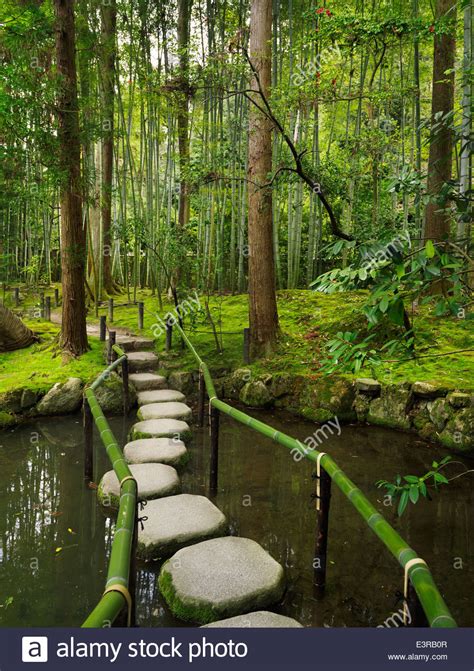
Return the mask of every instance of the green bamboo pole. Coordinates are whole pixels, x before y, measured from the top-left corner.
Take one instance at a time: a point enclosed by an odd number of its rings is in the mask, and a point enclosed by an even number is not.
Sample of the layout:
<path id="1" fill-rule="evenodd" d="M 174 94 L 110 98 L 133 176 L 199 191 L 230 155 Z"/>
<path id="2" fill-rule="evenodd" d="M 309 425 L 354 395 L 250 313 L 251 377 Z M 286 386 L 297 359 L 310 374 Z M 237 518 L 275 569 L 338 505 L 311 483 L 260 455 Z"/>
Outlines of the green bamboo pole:
<path id="1" fill-rule="evenodd" d="M 403 568 L 412 559 L 419 558 L 417 554 L 391 526 L 370 502 L 363 493 L 345 474 L 328 454 L 324 454 L 319 461 L 328 474 L 375 534 L 380 539 Z M 209 370 L 180 326 L 175 324 L 184 341 L 196 359 L 205 381 L 210 404 L 234 419 L 291 450 L 296 450 L 311 461 L 317 462 L 319 452 L 307 448 L 299 441 L 277 430 L 218 399 Z M 408 575 L 421 603 L 430 627 L 457 627 L 456 623 L 437 588 L 430 571 L 425 564 L 414 564 L 408 568 Z"/>

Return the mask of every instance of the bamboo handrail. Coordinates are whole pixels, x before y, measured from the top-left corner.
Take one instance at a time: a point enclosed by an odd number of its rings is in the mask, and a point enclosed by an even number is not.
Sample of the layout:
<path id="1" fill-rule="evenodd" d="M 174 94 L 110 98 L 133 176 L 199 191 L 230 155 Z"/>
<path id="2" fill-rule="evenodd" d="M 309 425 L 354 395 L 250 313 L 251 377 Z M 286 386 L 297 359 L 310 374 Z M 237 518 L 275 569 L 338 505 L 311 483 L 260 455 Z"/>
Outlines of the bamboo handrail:
<path id="1" fill-rule="evenodd" d="M 109 563 L 107 579 L 105 589 L 109 590 L 116 586 L 118 591 L 108 591 L 104 593 L 101 599 L 82 625 L 85 628 L 110 626 L 115 620 L 125 606 L 129 606 L 127 598 L 130 575 L 130 569 L 136 521 L 137 495 L 137 485 L 98 402 L 94 392 L 120 364 L 126 358 L 126 354 L 118 345 L 114 345 L 113 349 L 120 357 L 109 365 L 85 391 L 85 395 L 89 404 L 94 420 L 116 476 L 121 484 L 119 507 Z"/>
<path id="2" fill-rule="evenodd" d="M 426 563 L 413 563 L 412 559 L 419 559 L 417 554 L 369 501 L 362 492 L 345 474 L 328 454 L 324 454 L 320 460 L 321 465 L 374 533 L 384 544 L 407 573 L 420 602 L 430 627 L 452 628 L 457 625 L 437 587 Z M 198 364 L 204 379 L 210 405 L 263 435 L 291 450 L 295 449 L 311 461 L 317 462 L 319 453 L 317 450 L 308 451 L 302 443 L 288 435 L 274 429 L 270 426 L 229 405 L 218 398 L 209 369 L 198 353 L 181 327 L 176 322 L 175 326 Z"/>

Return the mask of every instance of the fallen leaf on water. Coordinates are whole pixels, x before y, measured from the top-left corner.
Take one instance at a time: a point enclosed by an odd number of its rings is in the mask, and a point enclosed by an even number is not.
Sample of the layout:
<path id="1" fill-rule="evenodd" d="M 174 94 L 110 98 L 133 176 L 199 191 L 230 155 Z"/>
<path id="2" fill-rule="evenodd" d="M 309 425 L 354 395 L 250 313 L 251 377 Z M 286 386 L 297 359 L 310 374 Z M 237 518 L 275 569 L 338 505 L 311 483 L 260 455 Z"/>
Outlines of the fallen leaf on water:
<path id="1" fill-rule="evenodd" d="M 88 483 L 88 488 L 93 489 L 98 489 L 98 485 L 96 483 L 92 482 Z"/>

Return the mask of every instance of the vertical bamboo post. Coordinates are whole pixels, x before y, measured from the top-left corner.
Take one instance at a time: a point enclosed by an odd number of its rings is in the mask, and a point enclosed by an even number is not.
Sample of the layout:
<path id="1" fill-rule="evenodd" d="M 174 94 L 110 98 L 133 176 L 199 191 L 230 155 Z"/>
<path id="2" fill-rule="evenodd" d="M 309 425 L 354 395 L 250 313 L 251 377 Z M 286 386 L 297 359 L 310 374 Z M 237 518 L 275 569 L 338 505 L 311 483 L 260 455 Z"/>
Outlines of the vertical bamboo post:
<path id="1" fill-rule="evenodd" d="M 129 377 L 129 373 L 128 360 L 126 356 L 122 362 L 122 373 L 123 395 L 123 400 L 124 414 L 128 415 L 130 407 Z"/>
<path id="2" fill-rule="evenodd" d="M 106 319 L 107 319 L 105 315 L 101 316 L 100 317 L 99 328 L 100 334 L 99 332 L 100 340 L 100 341 L 105 342 L 106 338 Z"/>
<path id="3" fill-rule="evenodd" d="M 108 360 L 109 366 L 115 359 L 116 355 L 113 349 L 113 345 L 115 345 L 116 341 L 116 332 L 114 331 L 109 331 L 108 350 Z"/>
<path id="4" fill-rule="evenodd" d="M 205 402 L 205 383 L 204 376 L 201 370 L 199 371 L 198 394 L 198 426 L 203 428 L 204 424 Z"/>
<path id="5" fill-rule="evenodd" d="M 244 364 L 246 364 L 250 363 L 250 329 L 248 328 L 244 328 L 243 331 L 243 360 Z"/>
<path id="6" fill-rule="evenodd" d="M 83 419 L 84 445 L 84 479 L 87 484 L 93 481 L 93 416 L 89 404 L 85 395 L 83 397 L 83 407 L 82 405 Z"/>
<path id="7" fill-rule="evenodd" d="M 114 317 L 114 299 L 109 297 L 108 302 L 108 319 L 110 323 L 113 323 Z"/>
<path id="8" fill-rule="evenodd" d="M 210 434 L 211 442 L 210 465 L 209 490 L 211 498 L 217 494 L 218 480 L 218 454 L 219 432 L 219 425 L 220 413 L 218 409 L 210 405 Z"/>
<path id="9" fill-rule="evenodd" d="M 166 351 L 170 351 L 172 348 L 172 325 L 167 322 L 166 323 Z"/>
<path id="10" fill-rule="evenodd" d="M 45 319 L 48 321 L 52 320 L 51 319 L 51 297 L 46 295 L 45 300 Z"/>
<path id="11" fill-rule="evenodd" d="M 18 307 L 20 302 L 19 292 L 19 288 L 17 287 L 15 288 L 14 289 L 14 298 L 16 307 Z"/>
<path id="12" fill-rule="evenodd" d="M 40 315 L 43 320 L 45 316 L 45 296 L 43 291 L 41 291 L 40 294 Z"/>
<path id="13" fill-rule="evenodd" d="M 56 308 L 59 307 L 59 289 L 56 287 L 54 290 L 54 296 L 55 306 Z"/>
<path id="14" fill-rule="evenodd" d="M 317 529 L 314 560 L 313 564 L 314 570 L 314 579 L 313 583 L 316 589 L 316 596 L 323 596 L 326 582 L 327 552 L 330 500 L 331 496 L 331 478 L 321 466 L 321 474 L 319 480 L 319 498 L 316 499 L 317 511 Z"/>
<path id="15" fill-rule="evenodd" d="M 138 328 L 139 330 L 143 330 L 144 326 L 144 303 L 142 302 L 138 302 Z"/>
<path id="16" fill-rule="evenodd" d="M 138 537 L 139 511 L 140 503 L 138 500 L 135 510 L 135 515 L 133 537 L 131 551 L 131 556 L 129 574 L 129 579 L 128 588 L 132 603 L 131 610 L 130 627 L 136 627 L 136 596 L 137 574 L 137 551 Z"/>

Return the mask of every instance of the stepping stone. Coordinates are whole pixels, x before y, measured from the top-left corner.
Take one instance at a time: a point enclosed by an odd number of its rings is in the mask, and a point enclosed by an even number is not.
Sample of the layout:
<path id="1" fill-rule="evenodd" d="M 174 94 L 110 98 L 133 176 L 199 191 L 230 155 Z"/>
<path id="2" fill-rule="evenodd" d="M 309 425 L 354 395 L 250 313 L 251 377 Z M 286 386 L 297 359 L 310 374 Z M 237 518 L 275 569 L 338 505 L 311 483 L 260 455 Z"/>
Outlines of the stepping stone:
<path id="1" fill-rule="evenodd" d="M 139 498 L 146 499 L 153 499 L 178 493 L 180 489 L 180 481 L 177 473 L 175 469 L 169 465 L 154 463 L 149 463 L 145 464 L 136 464 L 130 466 L 130 471 L 137 481 L 138 493 Z M 98 500 L 106 507 L 119 507 L 120 490 L 119 481 L 113 470 L 105 473 L 99 484 L 98 491 Z"/>
<path id="2" fill-rule="evenodd" d="M 143 530 L 139 527 L 138 536 L 137 554 L 142 559 L 149 560 L 158 559 L 169 555 L 184 547 L 204 540 L 221 536 L 227 532 L 227 521 L 225 516 L 210 500 L 203 496 L 186 494 L 181 494 L 148 502 L 146 509 L 146 515 L 148 519 L 143 522 Z"/>
<path id="3" fill-rule="evenodd" d="M 155 403 L 159 403 L 175 401 L 185 401 L 185 396 L 180 391 L 169 389 L 157 389 L 155 390 L 138 392 L 137 398 L 139 406 Z"/>
<path id="4" fill-rule="evenodd" d="M 153 390 L 162 389 L 166 386 L 166 378 L 160 375 L 155 374 L 151 373 L 134 373 L 129 375 L 129 380 L 135 387 L 137 391 Z"/>
<path id="5" fill-rule="evenodd" d="M 158 357 L 153 352 L 144 351 L 140 352 L 130 352 L 128 355 L 129 372 L 134 373 L 146 371 L 149 371 L 157 368 L 158 364 Z"/>
<path id="6" fill-rule="evenodd" d="M 147 404 L 140 407 L 137 414 L 138 420 L 160 419 L 164 419 L 168 418 L 173 419 L 180 419 L 187 420 L 191 418 L 192 414 L 191 408 L 185 404 L 180 402 L 162 402 L 158 403 Z"/>
<path id="7" fill-rule="evenodd" d="M 191 431 L 189 425 L 185 422 L 181 420 L 171 419 L 148 419 L 150 420 L 141 421 L 133 425 L 130 432 L 130 440 L 136 440 L 142 438 L 148 438 L 169 437 L 178 440 L 183 440 L 191 437 Z"/>
<path id="8" fill-rule="evenodd" d="M 116 336 L 116 343 L 126 352 L 131 352 L 139 350 L 153 350 L 155 344 L 153 339 L 139 336 L 130 336 L 120 334 Z"/>
<path id="9" fill-rule="evenodd" d="M 188 459 L 189 455 L 183 441 L 166 438 L 145 438 L 132 441 L 126 444 L 123 450 L 124 456 L 126 461 L 131 464 L 148 463 L 162 463 L 174 466 L 182 466 Z"/>
<path id="10" fill-rule="evenodd" d="M 304 626 L 294 619 L 271 612 L 267 611 L 257 611 L 242 615 L 210 623 L 202 626 L 202 628 L 292 628 L 301 628 Z"/>
<path id="11" fill-rule="evenodd" d="M 226 537 L 204 541 L 195 545 L 181 549 L 163 564 L 159 576 L 159 587 L 173 614 L 181 619 L 204 624 L 258 609 L 278 602 L 283 595 L 285 584 L 283 568 L 257 543 L 251 539 L 236 537 Z"/>

